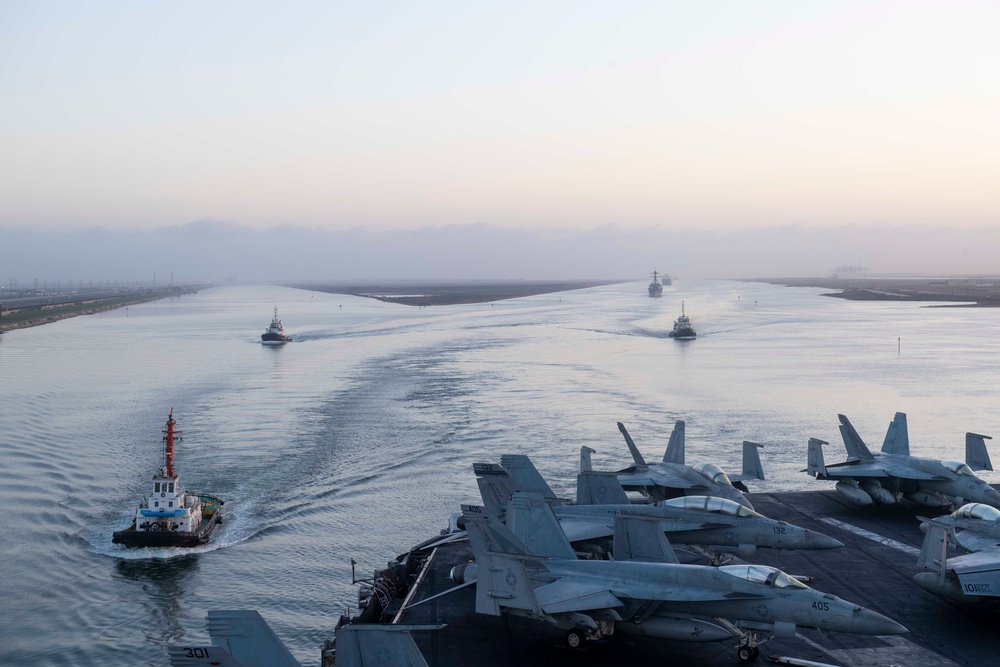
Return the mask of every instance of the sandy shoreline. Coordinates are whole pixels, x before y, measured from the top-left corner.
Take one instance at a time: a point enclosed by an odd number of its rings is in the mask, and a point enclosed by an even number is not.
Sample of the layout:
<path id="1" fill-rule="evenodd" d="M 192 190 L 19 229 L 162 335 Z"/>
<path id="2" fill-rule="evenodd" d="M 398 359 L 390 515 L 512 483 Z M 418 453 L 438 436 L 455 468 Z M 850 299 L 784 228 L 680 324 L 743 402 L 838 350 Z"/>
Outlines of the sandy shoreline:
<path id="1" fill-rule="evenodd" d="M 79 300 L 52 305 L 23 307 L 18 309 L 4 310 L 0 315 L 0 333 L 13 330 L 38 326 L 74 317 L 93 314 L 183 294 L 198 292 L 196 288 L 176 288 L 170 291 L 145 292 L 98 299 L 81 296 Z"/>
<path id="2" fill-rule="evenodd" d="M 287 286 L 303 289 L 371 298 L 390 303 L 414 306 L 432 306 L 483 303 L 536 295 L 568 291 L 624 282 L 620 280 L 593 280 L 589 281 L 486 281 L 471 283 L 447 282 L 425 282 L 405 281 L 377 283 L 300 283 Z"/>
<path id="3" fill-rule="evenodd" d="M 790 286 L 824 288 L 838 291 L 822 295 L 852 300 L 938 302 L 955 302 L 947 307 L 1000 307 L 1000 278 L 983 277 L 979 278 L 924 278 L 904 279 L 882 278 L 853 278 L 849 279 L 817 278 L 757 279 L 748 282 L 762 282 Z"/>

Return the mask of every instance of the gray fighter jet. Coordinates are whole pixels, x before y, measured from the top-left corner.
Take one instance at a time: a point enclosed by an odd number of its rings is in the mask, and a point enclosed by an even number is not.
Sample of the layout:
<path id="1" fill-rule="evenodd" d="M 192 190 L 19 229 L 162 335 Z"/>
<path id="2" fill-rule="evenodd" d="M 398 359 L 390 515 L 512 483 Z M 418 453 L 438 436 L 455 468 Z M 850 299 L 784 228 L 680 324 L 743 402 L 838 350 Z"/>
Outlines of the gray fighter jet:
<path id="1" fill-rule="evenodd" d="M 735 553 L 743 557 L 752 557 L 758 547 L 801 549 L 829 549 L 844 546 L 837 539 L 781 521 L 772 520 L 729 499 L 703 496 L 687 496 L 651 504 L 632 504 L 617 478 L 616 472 L 581 472 L 577 477 L 577 504 L 555 503 L 545 495 L 565 535 L 578 551 L 600 557 L 611 551 L 615 516 L 620 512 L 657 519 L 661 528 L 673 544 L 699 545 L 715 564 L 719 559 L 718 554 Z M 487 513 L 504 519 L 507 505 L 516 491 L 525 491 L 501 465 L 474 463 L 473 467 Z M 528 458 L 505 456 L 503 460 L 520 468 L 523 472 L 530 470 L 545 488 L 549 488 Z"/>
<path id="2" fill-rule="evenodd" d="M 775 568 L 757 565 L 700 566 L 679 564 L 657 520 L 620 514 L 615 517 L 614 560 L 577 560 L 549 505 L 538 495 L 517 493 L 509 506 L 509 521 L 533 527 L 527 545 L 495 517 L 485 514 L 481 508 L 463 507 L 463 517 L 477 563 L 453 570 L 455 583 L 476 582 L 476 612 L 496 616 L 506 613 L 544 620 L 567 631 L 566 641 L 572 646 L 615 632 L 689 641 L 716 641 L 733 638 L 736 628 L 786 637 L 794 636 L 796 626 L 873 635 L 904 633 L 906 628 L 880 614 L 813 589 Z M 739 654 L 746 661 L 758 655 L 753 633 L 747 643 L 741 643 Z M 698 617 L 717 617 L 715 623 Z"/>
<path id="3" fill-rule="evenodd" d="M 212 645 L 181 645 L 167 646 L 172 667 L 301 667 L 259 613 L 253 610 L 209 610 L 207 619 Z M 335 656 L 337 667 L 428 667 L 426 662 L 409 633 L 414 630 L 437 630 L 445 625 L 369 625 L 353 623 L 337 626 L 335 648 L 324 647 L 324 665 Z"/>
<path id="4" fill-rule="evenodd" d="M 752 509 L 751 505 L 740 490 L 747 490 L 742 481 L 750 479 L 764 479 L 758 450 L 762 445 L 747 441 L 743 442 L 743 473 L 729 477 L 719 466 L 709 463 L 685 465 L 685 421 L 677 421 L 665 451 L 662 463 L 646 463 L 624 425 L 618 421 L 618 426 L 634 459 L 634 465 L 618 472 L 618 478 L 624 489 L 640 491 L 657 501 L 685 495 L 706 495 L 726 498 Z M 582 471 L 589 464 L 589 458 L 581 459 Z M 733 480 L 739 485 L 734 487 Z"/>
<path id="5" fill-rule="evenodd" d="M 966 433 L 966 463 L 914 457 L 910 455 L 906 418 L 904 413 L 897 412 L 888 430 L 880 454 L 870 451 L 846 416 L 839 414 L 840 430 L 849 457 L 846 462 L 825 466 L 822 446 L 829 443 L 815 439 L 809 439 L 807 472 L 818 479 L 837 481 L 836 490 L 854 505 L 893 504 L 901 497 L 924 506 L 937 508 L 961 505 L 968 500 L 1000 507 L 1000 493 L 973 473 L 973 469 L 993 470 L 985 444 L 986 436 L 973 433 Z"/>
<path id="6" fill-rule="evenodd" d="M 937 595 L 965 602 L 997 601 L 1000 596 L 1000 510 L 987 504 L 974 503 L 963 506 L 951 514 L 933 519 L 922 518 L 925 537 L 917 565 L 933 571 L 920 573 L 913 578 L 922 588 Z M 949 538 L 970 553 L 948 557 Z"/>

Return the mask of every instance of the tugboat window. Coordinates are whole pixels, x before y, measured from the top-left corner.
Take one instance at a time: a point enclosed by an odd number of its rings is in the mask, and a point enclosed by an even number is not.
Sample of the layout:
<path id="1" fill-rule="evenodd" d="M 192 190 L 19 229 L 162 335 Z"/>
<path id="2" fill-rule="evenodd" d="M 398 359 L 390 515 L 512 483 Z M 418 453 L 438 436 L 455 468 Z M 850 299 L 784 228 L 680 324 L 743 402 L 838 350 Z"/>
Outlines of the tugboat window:
<path id="1" fill-rule="evenodd" d="M 168 491 L 173 493 L 174 489 L 174 483 L 172 482 L 170 484 L 169 482 L 169 487 Z"/>
<path id="2" fill-rule="evenodd" d="M 160 492 L 160 484 L 161 483 L 157 482 L 154 484 L 155 492 Z"/>
<path id="3" fill-rule="evenodd" d="M 169 503 L 169 507 L 173 508 L 173 501 L 170 501 Z"/>
<path id="4" fill-rule="evenodd" d="M 159 506 L 159 501 L 155 501 L 155 502 L 154 506 L 158 508 Z"/>

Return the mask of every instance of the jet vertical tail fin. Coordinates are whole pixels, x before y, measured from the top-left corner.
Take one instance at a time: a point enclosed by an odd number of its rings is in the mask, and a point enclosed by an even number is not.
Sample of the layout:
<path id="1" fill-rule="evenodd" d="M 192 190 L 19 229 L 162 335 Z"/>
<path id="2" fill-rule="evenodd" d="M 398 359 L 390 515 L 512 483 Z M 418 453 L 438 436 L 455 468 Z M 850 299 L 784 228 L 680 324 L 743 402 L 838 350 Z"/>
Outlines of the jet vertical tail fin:
<path id="1" fill-rule="evenodd" d="M 251 610 L 209 610 L 207 627 L 214 646 L 225 649 L 243 667 L 300 667 L 299 664 L 257 611 Z"/>
<path id="2" fill-rule="evenodd" d="M 514 492 L 520 490 L 518 486 L 501 466 L 493 464 L 474 463 L 473 468 L 484 505 L 488 514 L 498 517 L 501 521 L 505 521 L 506 507 Z"/>
<path id="3" fill-rule="evenodd" d="M 830 443 L 814 438 L 810 438 L 808 442 L 807 459 L 807 467 L 806 472 L 813 477 L 826 476 L 827 472 L 824 460 L 824 456 L 822 446 Z"/>
<path id="4" fill-rule="evenodd" d="M 634 460 L 637 469 L 642 470 L 646 470 L 648 466 L 635 444 L 623 423 L 617 421 L 617 425 L 625 440 L 629 450 Z"/>
<path id="5" fill-rule="evenodd" d="M 476 591 L 476 612 L 496 616 L 501 615 L 504 607 L 529 610 L 540 616 L 542 612 L 531 584 L 529 565 L 535 570 L 544 570 L 543 559 L 530 554 L 526 546 L 509 530 L 494 517 L 483 514 L 482 508 L 463 506 L 463 517 L 477 566 Z"/>
<path id="6" fill-rule="evenodd" d="M 580 452 L 580 472 L 589 472 L 593 470 L 591 455 L 597 451 L 587 446 L 582 446 Z"/>
<path id="7" fill-rule="evenodd" d="M 583 472 L 577 475 L 577 505 L 594 505 L 629 504 L 630 500 L 617 478 L 617 473 L 611 472 Z"/>
<path id="8" fill-rule="evenodd" d="M 616 561 L 629 560 L 668 563 L 680 563 L 657 518 L 623 514 L 618 512 L 614 521 L 614 531 L 613 554 Z"/>
<path id="9" fill-rule="evenodd" d="M 663 457 L 663 463 L 672 463 L 685 464 L 685 422 L 682 420 L 678 420 L 675 425 Z"/>
<path id="10" fill-rule="evenodd" d="M 504 608 L 532 611 L 537 617 L 543 617 L 544 613 L 535 594 L 525 560 L 519 557 L 489 552 L 477 555 L 476 612 L 488 615 L 501 616 Z"/>
<path id="11" fill-rule="evenodd" d="M 838 417 L 840 421 L 840 431 L 850 460 L 873 461 L 874 457 L 855 429 L 846 416 L 841 414 Z"/>
<path id="12" fill-rule="evenodd" d="M 516 492 L 508 505 L 507 524 L 511 531 L 533 555 L 555 558 L 576 559 L 576 554 L 550 507 L 540 495 L 528 493 Z"/>
<path id="13" fill-rule="evenodd" d="M 882 453 L 895 454 L 910 455 L 906 414 L 898 411 L 889 426 L 881 449 Z"/>
<path id="14" fill-rule="evenodd" d="M 555 500 L 556 496 L 535 467 L 528 456 L 504 454 L 501 458 L 501 465 L 508 473 L 521 490 L 532 493 L 536 493 L 549 500 Z"/>
<path id="15" fill-rule="evenodd" d="M 943 577 L 947 569 L 948 531 L 946 527 L 932 520 L 928 520 L 922 524 L 927 527 L 917 563 L 918 567 L 936 571 Z"/>
<path id="16" fill-rule="evenodd" d="M 462 516 L 468 535 L 474 557 L 478 561 L 481 555 L 489 551 L 505 554 L 527 557 L 532 555 L 524 544 L 496 517 L 485 513 L 483 508 L 478 506 L 462 505 Z"/>
<path id="17" fill-rule="evenodd" d="M 753 479 L 765 480 L 764 474 L 759 454 L 759 450 L 764 446 L 760 444 L 748 441 L 743 441 L 743 468 L 740 480 Z"/>
<path id="18" fill-rule="evenodd" d="M 225 650 L 217 646 L 169 645 L 167 649 L 171 667 L 208 667 L 212 666 L 225 667 L 247 667 L 241 663 L 237 661 Z"/>
<path id="19" fill-rule="evenodd" d="M 966 463 L 974 470 L 993 470 L 990 458 L 985 443 L 985 439 L 992 439 L 991 437 L 969 432 L 966 435 Z"/>

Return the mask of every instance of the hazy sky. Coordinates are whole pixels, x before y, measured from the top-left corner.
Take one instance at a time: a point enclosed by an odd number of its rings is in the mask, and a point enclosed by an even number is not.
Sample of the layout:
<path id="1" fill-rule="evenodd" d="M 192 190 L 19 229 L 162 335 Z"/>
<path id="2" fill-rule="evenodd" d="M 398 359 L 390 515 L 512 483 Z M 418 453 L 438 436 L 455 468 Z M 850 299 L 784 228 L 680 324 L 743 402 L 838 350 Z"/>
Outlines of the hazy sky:
<path id="1" fill-rule="evenodd" d="M 209 218 L 263 230 L 283 225 L 373 232 L 473 224 L 592 231 L 608 225 L 629 229 L 737 231 L 794 224 L 800 228 L 903 225 L 997 227 L 1000 206 L 1000 3 L 899 1 L 580 2 L 333 2 L 131 2 L 4 0 L 0 4 L 0 242 L 4 230 L 153 230 Z"/>

